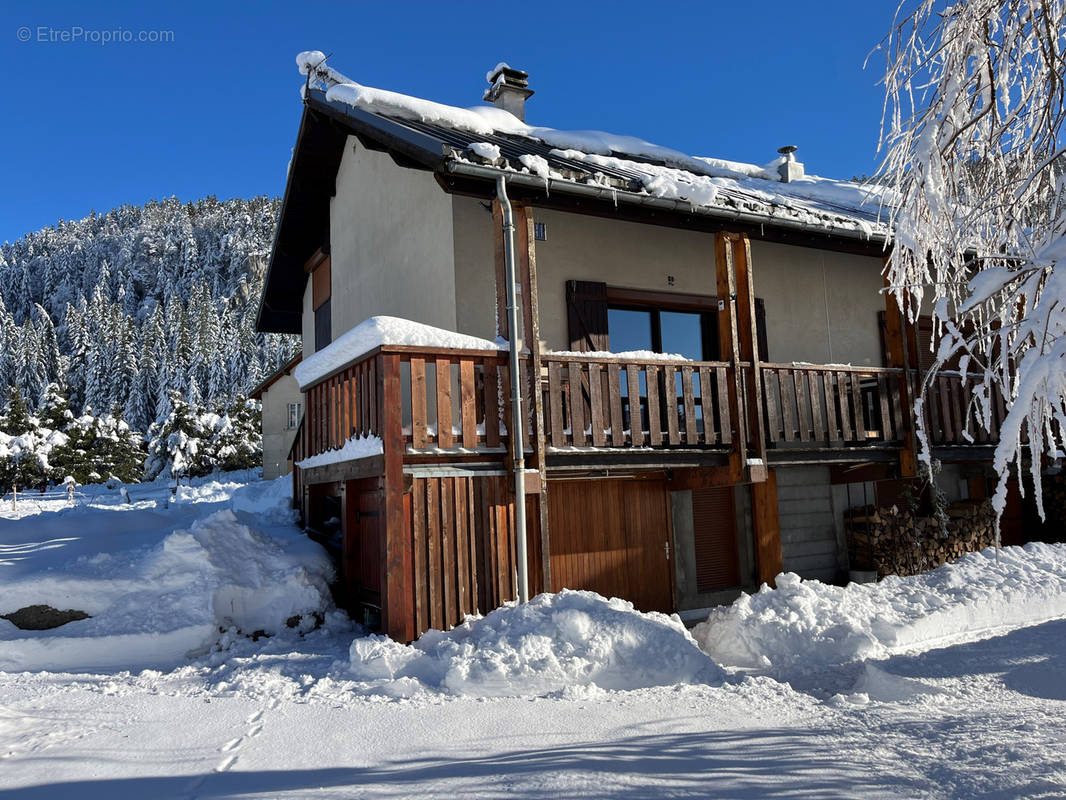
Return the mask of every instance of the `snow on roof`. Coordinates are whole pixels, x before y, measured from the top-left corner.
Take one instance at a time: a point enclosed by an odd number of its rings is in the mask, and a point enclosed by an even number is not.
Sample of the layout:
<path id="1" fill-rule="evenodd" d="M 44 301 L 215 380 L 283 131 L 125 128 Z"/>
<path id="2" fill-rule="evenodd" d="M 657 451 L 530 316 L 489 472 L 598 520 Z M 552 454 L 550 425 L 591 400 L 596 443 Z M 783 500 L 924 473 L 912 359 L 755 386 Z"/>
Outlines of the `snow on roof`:
<path id="1" fill-rule="evenodd" d="M 302 389 L 336 371 L 377 347 L 384 345 L 400 345 L 477 350 L 497 350 L 501 348 L 495 342 L 477 337 L 449 331 L 401 318 L 385 316 L 375 316 L 367 319 L 344 334 L 325 348 L 304 359 L 294 370 L 293 374 Z"/>
<path id="2" fill-rule="evenodd" d="M 342 103 L 374 114 L 440 127 L 481 137 L 502 136 L 533 140 L 552 148 L 551 155 L 588 165 L 594 174 L 581 177 L 587 182 L 599 183 L 619 191 L 633 191 L 659 198 L 683 200 L 695 206 L 732 212 L 741 211 L 762 215 L 769 222 L 783 218 L 806 225 L 851 230 L 867 238 L 886 235 L 888 212 L 880 207 L 893 199 L 886 188 L 807 175 L 788 183 L 779 180 L 776 170 L 781 158 L 761 166 L 707 157 L 697 157 L 634 137 L 592 130 L 567 131 L 527 124 L 505 110 L 489 105 L 461 108 L 359 84 L 322 63 L 325 57 L 318 51 L 307 51 L 296 57 L 301 74 L 309 75 L 326 89 L 326 101 Z M 532 173 L 549 180 L 548 165 L 519 156 L 511 164 L 505 159 L 492 165 L 500 169 Z M 636 176 L 639 186 L 613 185 L 609 177 L 595 175 L 595 166 L 625 171 Z M 573 179 L 552 169 L 551 179 L 559 182 Z M 453 153 L 453 160 L 467 161 L 470 151 Z M 486 159 L 474 148 L 478 165 Z"/>

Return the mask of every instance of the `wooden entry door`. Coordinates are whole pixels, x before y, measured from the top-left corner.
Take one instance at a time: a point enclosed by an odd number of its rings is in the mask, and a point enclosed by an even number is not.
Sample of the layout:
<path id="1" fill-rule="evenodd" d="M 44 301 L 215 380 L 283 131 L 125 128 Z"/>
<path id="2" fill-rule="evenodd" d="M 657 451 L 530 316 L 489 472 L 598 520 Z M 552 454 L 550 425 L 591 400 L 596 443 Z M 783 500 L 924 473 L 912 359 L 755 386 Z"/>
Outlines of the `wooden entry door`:
<path id="1" fill-rule="evenodd" d="M 380 554 L 381 534 L 381 496 L 376 479 L 347 481 L 345 488 L 345 512 L 343 546 L 342 550 L 344 578 L 350 597 L 354 600 L 378 603 L 380 594 L 381 574 Z"/>
<path id="2" fill-rule="evenodd" d="M 664 482 L 657 480 L 611 480 L 551 481 L 548 490 L 551 582 L 553 592 L 564 588 L 592 590 L 606 597 L 616 596 L 629 600 L 641 611 L 672 611 L 674 607 L 672 556 L 669 544 L 671 537 L 667 490 Z"/>

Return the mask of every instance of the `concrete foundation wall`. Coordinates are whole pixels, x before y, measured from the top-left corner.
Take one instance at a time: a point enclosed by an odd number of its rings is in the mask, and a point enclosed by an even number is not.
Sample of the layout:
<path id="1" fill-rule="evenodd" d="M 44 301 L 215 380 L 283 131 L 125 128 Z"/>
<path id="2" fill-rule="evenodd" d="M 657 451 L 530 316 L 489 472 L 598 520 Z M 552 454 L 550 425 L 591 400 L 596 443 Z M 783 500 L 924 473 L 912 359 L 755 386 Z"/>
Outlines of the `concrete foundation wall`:
<path id="1" fill-rule="evenodd" d="M 828 467 L 791 467 L 777 469 L 778 493 L 778 507 L 784 572 L 796 573 L 805 578 L 833 581 L 846 566 L 846 550 L 838 524 L 839 513 L 834 500 Z"/>

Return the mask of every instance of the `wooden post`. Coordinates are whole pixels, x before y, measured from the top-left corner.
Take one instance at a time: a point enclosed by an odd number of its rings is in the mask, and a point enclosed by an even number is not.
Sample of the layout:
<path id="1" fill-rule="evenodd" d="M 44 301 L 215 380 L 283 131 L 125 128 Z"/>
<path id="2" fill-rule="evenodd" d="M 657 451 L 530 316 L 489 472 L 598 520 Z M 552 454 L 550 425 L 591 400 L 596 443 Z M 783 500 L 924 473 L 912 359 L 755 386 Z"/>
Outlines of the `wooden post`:
<path id="1" fill-rule="evenodd" d="M 763 463 L 758 467 L 749 467 L 749 478 L 755 482 L 765 480 L 767 475 L 765 435 L 763 417 L 761 365 L 759 359 L 757 320 L 755 310 L 755 296 L 749 239 L 743 235 L 732 237 L 733 259 L 735 273 L 737 328 L 739 332 L 739 351 L 741 360 L 752 365 L 745 375 L 745 386 L 748 403 L 744 410 L 747 426 L 756 456 Z"/>
<path id="2" fill-rule="evenodd" d="M 381 599 L 382 631 L 400 642 L 409 642 L 415 638 L 413 611 L 413 552 L 405 515 L 403 469 L 404 441 L 402 423 L 400 356 L 396 354 L 381 355 L 376 356 L 377 366 L 377 421 L 383 444 L 384 462 L 384 474 L 382 480 L 382 501 L 381 547 L 382 561 Z"/>
<path id="3" fill-rule="evenodd" d="M 890 284 L 886 275 L 884 280 L 886 312 L 885 319 L 885 338 L 890 367 L 904 370 L 903 376 L 899 380 L 899 392 L 902 421 L 902 446 L 899 453 L 900 476 L 904 478 L 916 477 L 917 473 L 916 440 L 914 433 L 914 403 L 910 390 L 910 365 L 912 347 L 909 342 L 915 335 L 913 324 L 908 320 L 907 307 L 909 301 L 905 297 L 904 307 L 900 307 L 893 293 L 887 290 Z M 884 260 L 886 267 L 888 255 Z"/>
<path id="4" fill-rule="evenodd" d="M 535 251 L 534 220 L 530 207 L 520 204 L 515 210 L 518 223 L 519 245 L 518 249 L 527 329 L 524 338 L 530 354 L 530 391 L 533 407 L 534 431 L 532 456 L 540 478 L 538 506 L 542 584 L 546 592 L 550 586 L 550 564 L 546 462 L 546 437 L 542 385 L 542 363 L 540 349 L 539 306 Z"/>
<path id="5" fill-rule="evenodd" d="M 745 418 L 741 413 L 739 402 L 742 395 L 738 325 L 736 311 L 736 279 L 731 234 L 718 232 L 715 236 L 715 251 L 717 290 L 719 301 L 718 318 L 720 354 L 722 360 L 730 362 L 733 373 L 727 387 L 727 401 L 730 419 L 732 448 L 729 457 L 729 466 L 737 484 L 743 479 L 747 440 Z"/>
<path id="6" fill-rule="evenodd" d="M 782 570 L 782 555 L 778 509 L 778 499 L 776 470 L 770 469 L 764 482 L 750 484 L 754 535 L 756 571 L 758 582 L 774 586 L 774 579 Z"/>

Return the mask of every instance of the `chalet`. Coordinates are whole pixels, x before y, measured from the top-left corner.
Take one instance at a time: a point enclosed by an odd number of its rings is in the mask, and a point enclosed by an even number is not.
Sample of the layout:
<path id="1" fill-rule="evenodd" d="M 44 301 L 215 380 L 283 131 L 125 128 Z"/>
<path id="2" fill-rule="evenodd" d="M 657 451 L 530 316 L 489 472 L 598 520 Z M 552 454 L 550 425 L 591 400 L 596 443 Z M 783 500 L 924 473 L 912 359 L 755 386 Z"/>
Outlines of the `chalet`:
<path id="1" fill-rule="evenodd" d="M 262 405 L 263 447 L 263 479 L 270 480 L 288 474 L 293 468 L 290 458 L 293 443 L 302 418 L 303 396 L 292 372 L 302 359 L 298 355 L 282 366 L 252 391 L 250 397 L 260 401 Z"/>
<path id="2" fill-rule="evenodd" d="M 808 175 L 790 147 L 766 167 L 693 157 L 629 137 L 537 127 L 524 122 L 529 76 L 502 63 L 489 74 L 484 106 L 461 109 L 358 85 L 326 65 L 320 52 L 298 58 L 306 82 L 302 116 L 258 319 L 259 330 L 302 334 L 304 359 L 295 371 L 306 409 L 293 447 L 295 494 L 310 532 L 337 541 L 349 603 L 402 641 L 529 593 L 575 587 L 626 598 L 642 609 L 690 613 L 770 582 L 783 569 L 832 581 L 847 574 L 842 515 L 850 505 L 889 501 L 916 469 L 912 398 L 926 362 L 929 334 L 882 292 L 886 228 L 878 197 L 858 185 Z M 981 489 L 986 473 L 990 436 L 968 432 L 960 377 L 939 377 L 928 410 L 942 488 L 953 499 Z"/>

